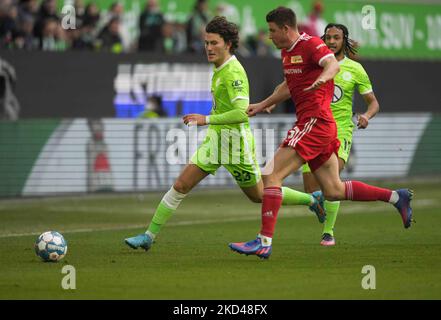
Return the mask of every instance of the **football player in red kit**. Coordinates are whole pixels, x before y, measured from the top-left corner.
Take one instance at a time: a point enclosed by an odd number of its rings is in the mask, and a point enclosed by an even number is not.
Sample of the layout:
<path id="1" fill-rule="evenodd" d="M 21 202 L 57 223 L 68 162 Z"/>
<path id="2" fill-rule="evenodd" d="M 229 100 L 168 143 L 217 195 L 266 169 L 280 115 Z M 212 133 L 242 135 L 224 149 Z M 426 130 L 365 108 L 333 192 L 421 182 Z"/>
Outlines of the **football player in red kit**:
<path id="1" fill-rule="evenodd" d="M 339 65 L 333 53 L 320 38 L 298 33 L 295 14 L 290 8 L 280 7 L 268 13 L 266 19 L 269 29 L 270 38 L 281 53 L 285 79 L 268 98 L 256 104 L 251 104 L 247 110 L 248 116 L 253 116 L 291 97 L 296 105 L 296 122 L 272 159 L 263 170 L 264 194 L 261 213 L 262 217 L 262 226 L 257 238 L 248 242 L 230 243 L 230 248 L 238 253 L 268 258 L 272 251 L 272 240 L 278 213 L 282 200 L 281 186 L 284 179 L 307 163 L 318 182 L 326 200 L 380 201 L 388 202 L 394 205 L 401 216 L 405 228 L 411 227 L 412 211 L 410 204 L 413 192 L 408 189 L 391 190 L 368 185 L 358 181 L 348 181 L 344 182 L 340 181 L 337 155 L 340 143 L 337 137 L 337 127 L 330 108 L 334 87 L 333 79 L 339 71 Z"/>

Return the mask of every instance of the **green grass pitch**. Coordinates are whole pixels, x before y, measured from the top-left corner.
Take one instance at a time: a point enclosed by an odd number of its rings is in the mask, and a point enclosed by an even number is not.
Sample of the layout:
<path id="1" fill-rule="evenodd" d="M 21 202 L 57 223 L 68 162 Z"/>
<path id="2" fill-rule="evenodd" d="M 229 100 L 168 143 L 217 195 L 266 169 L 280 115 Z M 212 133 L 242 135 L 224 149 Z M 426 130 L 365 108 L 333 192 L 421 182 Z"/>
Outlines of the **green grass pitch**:
<path id="1" fill-rule="evenodd" d="M 123 239 L 143 231 L 161 197 L 160 193 L 140 195 L 100 195 L 83 197 L 4 200 L 0 201 L 0 299 L 441 299 L 441 218 L 438 204 L 441 198 L 441 184 L 415 182 L 414 217 L 417 221 L 409 230 L 404 230 L 400 217 L 392 206 L 382 203 L 342 203 L 336 227 L 337 246 L 326 248 L 319 245 L 322 226 L 306 207 L 285 207 L 281 209 L 273 243 L 273 254 L 269 260 L 261 260 L 254 256 L 240 255 L 229 250 L 228 243 L 253 239 L 260 228 L 260 205 L 249 202 L 239 190 L 196 190 L 187 197 L 160 235 L 150 251 L 133 250 L 125 246 Z M 42 263 L 34 252 L 33 245 L 37 235 L 48 230 L 60 231 L 69 243 L 67 257 L 58 263 Z M 76 268 L 76 290 L 63 290 L 60 284 L 65 275 L 60 271 L 66 263 Z M 364 265 L 373 265 L 376 271 L 376 290 L 364 290 L 361 285 L 364 275 L 361 271 Z"/>

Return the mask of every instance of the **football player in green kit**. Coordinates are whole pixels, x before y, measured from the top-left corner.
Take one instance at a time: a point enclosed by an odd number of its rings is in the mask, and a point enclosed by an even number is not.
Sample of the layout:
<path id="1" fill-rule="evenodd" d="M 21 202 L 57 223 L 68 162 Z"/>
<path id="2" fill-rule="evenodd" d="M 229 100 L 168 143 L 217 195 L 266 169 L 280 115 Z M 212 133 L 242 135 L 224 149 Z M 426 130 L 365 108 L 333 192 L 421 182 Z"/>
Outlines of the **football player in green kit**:
<path id="1" fill-rule="evenodd" d="M 357 116 L 357 128 L 362 129 L 367 128 L 370 119 L 376 115 L 379 110 L 379 104 L 373 92 L 371 83 L 367 74 L 361 64 L 349 58 L 347 55 L 357 53 L 349 36 L 348 30 L 344 25 L 331 23 L 326 26 L 324 34 L 322 38 L 326 44 L 334 54 L 340 65 L 340 71 L 334 79 L 334 94 L 331 106 L 332 112 L 337 125 L 338 138 L 341 143 L 338 154 L 339 168 L 340 172 L 343 170 L 348 159 L 352 143 L 352 137 L 354 126 L 352 119 L 352 107 L 355 90 L 357 90 L 363 98 L 367 106 L 366 112 Z M 340 201 L 325 201 L 326 221 L 325 219 L 321 243 L 324 246 L 331 246 L 335 245 L 335 240 L 333 231 L 340 204 Z M 312 193 L 318 197 L 320 187 L 307 164 L 303 165 L 303 177 L 305 192 Z"/>
<path id="2" fill-rule="evenodd" d="M 211 115 L 190 114 L 183 117 L 184 124 L 194 124 L 200 126 L 208 125 L 207 135 L 188 164 L 183 170 L 169 191 L 164 195 L 155 212 L 149 227 L 145 233 L 125 239 L 125 243 L 133 249 L 142 248 L 146 250 L 150 249 L 160 230 L 177 209 L 181 202 L 192 189 L 196 185 L 210 174 L 215 174 L 219 166 L 224 166 L 235 179 L 238 185 L 251 201 L 261 203 L 263 195 L 263 184 L 259 167 L 256 161 L 255 154 L 254 138 L 249 125 L 249 119 L 246 111 L 249 104 L 249 84 L 245 70 L 234 55 L 234 51 L 237 47 L 239 40 L 237 26 L 222 17 L 216 17 L 206 26 L 205 47 L 208 61 L 215 65 L 211 85 L 211 90 L 213 97 L 213 106 Z M 325 220 L 322 196 L 320 200 L 309 194 L 300 192 L 283 187 L 283 204 L 309 206 L 316 214 L 321 221 Z"/>

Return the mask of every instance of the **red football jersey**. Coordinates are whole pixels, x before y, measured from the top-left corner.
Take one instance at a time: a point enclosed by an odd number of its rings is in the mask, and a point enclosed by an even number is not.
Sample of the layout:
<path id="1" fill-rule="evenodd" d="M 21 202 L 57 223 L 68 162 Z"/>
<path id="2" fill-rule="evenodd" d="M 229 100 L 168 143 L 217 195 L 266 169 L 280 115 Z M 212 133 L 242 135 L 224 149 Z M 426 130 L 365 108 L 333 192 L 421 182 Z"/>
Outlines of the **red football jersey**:
<path id="1" fill-rule="evenodd" d="M 324 59 L 334 54 L 332 52 L 320 38 L 310 36 L 303 32 L 297 41 L 288 49 L 282 49 L 281 53 L 285 77 L 293 100 L 295 104 L 297 120 L 313 117 L 320 118 L 331 121 L 334 121 L 330 107 L 334 90 L 334 84 L 333 80 L 327 82 L 317 89 L 306 92 L 303 90 L 311 85 L 323 71 L 321 64 Z"/>

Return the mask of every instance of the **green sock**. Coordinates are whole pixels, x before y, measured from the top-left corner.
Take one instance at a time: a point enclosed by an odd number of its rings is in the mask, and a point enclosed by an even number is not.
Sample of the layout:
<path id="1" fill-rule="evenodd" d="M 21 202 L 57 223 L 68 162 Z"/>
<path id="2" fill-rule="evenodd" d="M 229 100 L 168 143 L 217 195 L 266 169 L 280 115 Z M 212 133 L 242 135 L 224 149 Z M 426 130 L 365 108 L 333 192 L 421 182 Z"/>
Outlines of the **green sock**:
<path id="1" fill-rule="evenodd" d="M 173 185 L 168 192 L 164 195 L 155 212 L 147 231 L 148 232 L 155 236 L 159 233 L 162 227 L 174 213 L 183 199 L 185 198 L 186 194 L 181 193 L 175 190 Z"/>
<path id="2" fill-rule="evenodd" d="M 147 230 L 155 235 L 157 235 L 158 234 L 161 228 L 168 220 L 172 215 L 174 212 L 176 210 L 168 207 L 161 201 L 157 208 L 150 224 Z"/>
<path id="3" fill-rule="evenodd" d="M 311 204 L 313 200 L 311 194 L 300 192 L 286 187 L 282 187 L 282 195 L 283 193 L 282 205 L 309 205 Z"/>
<path id="4" fill-rule="evenodd" d="M 324 223 L 324 226 L 323 233 L 327 233 L 333 236 L 333 231 L 336 220 L 336 219 L 340 204 L 340 201 L 326 201 L 325 200 L 324 205 L 326 212 L 326 219 Z"/>

